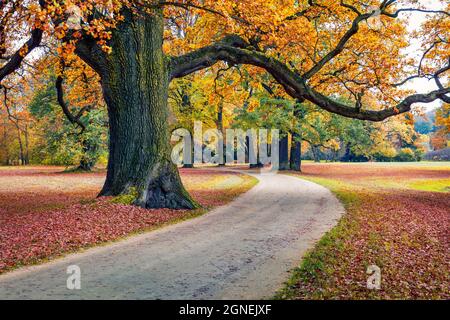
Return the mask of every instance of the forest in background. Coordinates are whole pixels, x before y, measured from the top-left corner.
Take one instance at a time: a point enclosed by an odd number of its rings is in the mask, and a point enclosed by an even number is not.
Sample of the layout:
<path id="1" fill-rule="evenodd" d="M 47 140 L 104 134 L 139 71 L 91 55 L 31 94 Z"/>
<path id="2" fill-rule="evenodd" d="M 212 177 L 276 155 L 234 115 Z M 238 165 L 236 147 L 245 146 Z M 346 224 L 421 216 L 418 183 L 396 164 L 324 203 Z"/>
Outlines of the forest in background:
<path id="1" fill-rule="evenodd" d="M 267 75 L 256 74 L 243 67 L 227 67 L 223 65 L 174 82 L 169 93 L 169 104 L 171 108 L 171 129 L 185 128 L 192 132 L 194 121 L 203 121 L 204 128 L 216 128 L 223 132 L 228 128 L 255 128 L 280 129 L 282 150 L 293 163 L 296 147 L 301 149 L 301 159 L 352 162 L 379 161 L 410 161 L 431 160 L 450 161 L 449 136 L 450 123 L 449 119 L 450 105 L 445 103 L 436 110 L 406 114 L 380 122 L 360 121 L 329 113 L 307 103 L 297 103 L 277 94 L 277 87 Z M 0 165 L 23 165 L 34 164 L 74 166 L 80 169 L 89 171 L 96 165 L 104 167 L 107 161 L 108 123 L 106 106 L 102 98 L 98 79 L 88 66 L 78 60 L 73 60 L 64 66 L 65 81 L 57 74 L 55 57 L 46 57 L 32 68 L 40 68 L 39 76 L 34 72 L 25 72 L 21 79 L 20 86 L 4 90 L 0 111 Z"/>
<path id="2" fill-rule="evenodd" d="M 304 73 L 312 89 L 321 91 L 333 98 L 325 103 L 353 107 L 331 112 L 319 101 L 314 102 L 287 92 L 275 75 L 263 72 L 261 66 L 236 63 L 233 59 L 225 59 L 195 73 L 172 75 L 168 97 L 171 115 L 169 121 L 171 129 L 182 127 L 192 131 L 194 121 L 203 121 L 203 129 L 216 128 L 220 131 L 230 128 L 275 128 L 281 131 L 280 158 L 284 168 L 298 169 L 299 158 L 318 161 L 396 161 L 449 160 L 449 105 L 443 97 L 440 109 L 427 112 L 416 107 L 413 113 L 400 104 L 388 111 L 398 116 L 379 122 L 359 121 L 350 118 L 378 120 L 386 119 L 371 116 L 369 112 L 382 110 L 410 91 L 402 85 L 414 78 L 434 79 L 439 88 L 447 80 L 448 67 L 439 68 L 447 59 L 447 41 L 443 41 L 447 28 L 446 12 L 421 8 L 421 12 L 429 12 L 428 20 L 415 30 L 409 30 L 406 19 L 399 19 L 395 1 L 373 3 L 373 7 L 360 4 L 324 4 L 307 1 L 291 3 L 279 1 L 261 3 L 244 1 L 227 7 L 214 2 L 205 2 L 206 10 L 187 1 L 174 6 L 167 6 L 159 14 L 164 18 L 162 50 L 169 60 L 212 43 L 222 43 L 266 54 L 287 63 L 295 72 Z M 3 24 L 10 35 L 0 49 L 6 52 L 7 43 L 13 50 L 20 42 L 15 37 L 27 32 L 30 24 L 46 36 L 39 36 L 39 46 L 25 44 L 14 54 L 21 62 L 2 83 L 0 105 L 0 165 L 40 164 L 73 166 L 88 171 L 95 165 L 105 166 L 108 158 L 108 113 L 98 75 L 76 51 L 78 42 L 86 37 L 96 39 L 98 47 L 109 57 L 113 57 L 111 43 L 116 25 L 124 19 L 122 6 L 109 3 L 68 1 L 61 4 L 42 1 L 10 11 L 5 3 Z M 422 47 L 414 59 L 405 54 L 411 37 L 420 39 Z M 120 19 L 92 18 L 92 25 L 86 23 L 86 13 L 118 13 Z M 357 28 L 347 29 L 340 21 L 352 22 Z M 14 23 L 24 11 L 24 24 Z M 367 12 L 376 7 L 381 15 Z M 48 21 L 46 14 L 56 20 Z M 330 60 L 331 65 L 323 69 Z"/>

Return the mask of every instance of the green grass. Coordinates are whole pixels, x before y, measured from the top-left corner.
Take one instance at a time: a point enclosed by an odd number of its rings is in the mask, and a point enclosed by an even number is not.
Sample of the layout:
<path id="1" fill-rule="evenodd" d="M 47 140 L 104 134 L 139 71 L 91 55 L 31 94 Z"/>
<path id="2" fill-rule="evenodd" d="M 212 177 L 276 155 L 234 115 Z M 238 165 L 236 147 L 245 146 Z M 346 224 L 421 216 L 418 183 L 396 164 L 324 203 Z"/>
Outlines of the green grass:
<path id="1" fill-rule="evenodd" d="M 416 190 L 434 192 L 450 192 L 450 179 L 430 180 L 426 179 L 428 180 L 422 180 L 410 183 L 408 186 L 409 187 Z"/>
<path id="2" fill-rule="evenodd" d="M 358 227 L 345 216 L 343 216 L 335 227 L 324 235 L 314 248 L 307 252 L 303 258 L 300 266 L 294 269 L 290 278 L 282 289 L 275 294 L 274 299 L 279 300 L 286 300 L 298 298 L 298 294 L 296 287 L 298 283 L 308 280 L 319 281 L 324 278 L 322 275 L 331 274 L 332 270 L 329 266 L 334 266 L 339 252 L 344 249 L 343 239 L 349 234 Z M 350 186 L 342 182 L 330 179 L 322 178 L 301 176 L 302 179 L 317 183 L 326 187 L 332 191 L 342 203 L 347 211 L 351 207 L 360 205 L 361 200 L 357 193 L 351 190 Z M 317 292 L 313 294 L 314 299 L 324 298 L 321 292 Z M 298 176 L 296 173 L 292 175 Z"/>
<path id="3" fill-rule="evenodd" d="M 309 251 L 304 257 L 299 268 L 294 269 L 290 278 L 285 285 L 274 297 L 275 300 L 286 300 L 298 298 L 297 284 L 301 282 L 313 279 L 314 282 L 319 282 L 323 275 L 331 274 L 332 270 L 328 267 L 335 264 L 338 250 L 341 250 L 343 245 L 341 240 L 344 234 L 350 231 L 348 223 L 350 223 L 345 219 L 341 219 L 337 226 L 323 236 L 321 240 L 316 245 L 314 249 Z M 313 298 L 317 299 L 321 298 L 321 292 L 317 292 L 313 294 Z"/>
<path id="4" fill-rule="evenodd" d="M 345 206 L 356 204 L 360 202 L 360 198 L 358 196 L 356 192 L 352 191 L 353 187 L 349 184 L 342 181 L 319 177 L 302 176 L 302 174 L 301 179 L 302 179 L 317 183 L 327 188 L 332 191 Z M 294 176 L 299 177 L 298 174 L 291 174 Z"/>

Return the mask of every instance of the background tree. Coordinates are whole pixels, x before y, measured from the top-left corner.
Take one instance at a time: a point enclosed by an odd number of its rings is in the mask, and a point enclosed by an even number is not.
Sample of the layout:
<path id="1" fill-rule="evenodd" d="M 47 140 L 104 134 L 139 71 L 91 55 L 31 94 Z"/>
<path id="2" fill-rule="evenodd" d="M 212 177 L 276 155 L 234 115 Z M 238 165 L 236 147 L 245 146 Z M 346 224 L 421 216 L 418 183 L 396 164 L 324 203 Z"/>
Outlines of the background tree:
<path id="1" fill-rule="evenodd" d="M 2 98 L 0 103 L 1 107 L 5 110 L 4 115 L 4 139 L 8 139 L 7 129 L 8 131 L 8 123 L 10 124 L 10 128 L 15 132 L 15 139 L 11 139 L 16 141 L 18 145 L 18 152 L 17 156 L 11 153 L 11 147 L 5 144 L 5 154 L 9 161 L 13 159 L 18 159 L 19 164 L 24 165 L 28 165 L 30 161 L 29 153 L 30 137 L 30 128 L 32 125 L 32 120 L 25 106 L 26 106 L 27 100 L 23 98 L 29 90 L 25 82 L 20 82 L 20 84 L 16 86 L 11 86 L 9 83 L 2 86 Z"/>
<path id="2" fill-rule="evenodd" d="M 443 106 L 436 111 L 435 124 L 436 130 L 431 136 L 431 145 L 434 150 L 441 150 L 449 147 L 450 122 L 450 103 L 444 103 Z"/>
<path id="3" fill-rule="evenodd" d="M 105 156 L 107 148 L 107 118 L 105 109 L 100 106 L 96 106 L 87 112 L 71 108 L 70 113 L 76 114 L 77 121 L 81 123 L 82 127 L 71 121 L 65 114 L 58 102 L 57 93 L 55 86 L 56 76 L 50 76 L 44 84 L 34 96 L 29 108 L 31 115 L 37 119 L 37 124 L 38 130 L 42 132 L 45 140 L 39 153 L 42 162 L 49 164 L 76 165 L 75 170 L 86 171 L 90 171 L 98 161 L 100 157 Z"/>

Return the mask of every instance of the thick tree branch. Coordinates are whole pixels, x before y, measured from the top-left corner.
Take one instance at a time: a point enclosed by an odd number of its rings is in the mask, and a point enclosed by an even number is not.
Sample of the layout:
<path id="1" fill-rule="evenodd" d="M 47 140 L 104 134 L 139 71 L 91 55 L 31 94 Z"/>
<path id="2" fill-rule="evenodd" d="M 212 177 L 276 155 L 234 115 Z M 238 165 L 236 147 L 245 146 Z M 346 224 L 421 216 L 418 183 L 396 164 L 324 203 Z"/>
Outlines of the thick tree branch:
<path id="1" fill-rule="evenodd" d="M 417 12 L 426 13 L 441 14 L 445 15 L 450 16 L 450 13 L 445 11 L 439 10 L 431 10 L 412 8 L 402 8 L 393 13 L 389 13 L 385 11 L 382 11 L 382 14 L 389 17 L 393 18 L 397 18 L 401 12 Z"/>
<path id="2" fill-rule="evenodd" d="M 63 111 L 63 112 L 67 118 L 72 124 L 77 125 L 82 129 L 80 133 L 80 134 L 86 130 L 86 126 L 85 125 L 80 119 L 83 114 L 89 108 L 83 108 L 75 117 L 71 112 L 67 104 L 65 101 L 64 97 L 63 82 L 63 78 L 60 76 L 58 76 L 55 85 L 57 92 L 57 99 L 59 104 Z"/>
<path id="3" fill-rule="evenodd" d="M 169 65 L 170 75 L 170 79 L 179 78 L 200 70 L 210 67 L 220 61 L 225 61 L 231 64 L 248 64 L 263 68 L 274 77 L 274 78 L 285 90 L 287 94 L 296 99 L 307 100 L 327 111 L 347 117 L 363 120 L 377 121 L 381 121 L 389 117 L 410 111 L 413 104 L 418 103 L 429 103 L 439 99 L 444 100 L 448 99 L 447 95 L 450 93 L 450 88 L 446 88 L 434 91 L 427 94 L 418 94 L 409 96 L 395 106 L 387 109 L 377 111 L 364 109 L 361 104 L 357 107 L 349 106 L 329 98 L 315 90 L 306 84 L 305 78 L 292 71 L 286 64 L 274 58 L 267 56 L 260 52 L 252 50 L 252 47 L 242 39 L 236 36 L 229 36 L 217 43 L 179 57 L 172 58 Z"/>
<path id="4" fill-rule="evenodd" d="M 7 112 L 7 116 L 9 121 L 16 127 L 19 132 L 24 131 L 26 131 L 26 129 L 22 128 L 20 122 L 22 122 L 26 121 L 26 120 L 17 116 L 12 113 L 10 106 L 8 102 L 9 101 L 8 96 L 8 90 L 11 90 L 4 85 L 0 85 L 0 88 L 3 88 L 3 103 Z"/>
<path id="5" fill-rule="evenodd" d="M 171 59 L 170 64 L 170 79 L 179 78 L 189 74 L 209 67 L 220 61 L 226 61 L 231 64 L 249 64 L 263 68 L 270 73 L 279 84 L 282 85 L 286 92 L 292 96 L 299 92 L 301 93 L 304 91 L 303 84 L 303 79 L 298 75 L 291 71 L 288 66 L 276 59 L 267 56 L 259 52 L 247 49 L 252 47 L 238 36 L 228 36 L 222 41 L 210 46 L 205 47 L 189 54 Z"/>
<path id="6" fill-rule="evenodd" d="M 33 28 L 31 32 L 31 36 L 29 40 L 24 44 L 13 54 L 7 58 L 8 62 L 0 68 L 0 83 L 9 75 L 15 71 L 19 68 L 22 62 L 27 55 L 41 44 L 43 35 L 43 30 L 39 28 Z M 38 0 L 39 4 L 41 8 L 46 8 L 46 0 Z M 5 39 L 5 35 L 2 35 L 1 40 L 3 46 Z M 11 8 L 15 8 L 14 4 Z M 4 32 L 4 30 L 1 31 Z"/>
<path id="7" fill-rule="evenodd" d="M 41 44 L 43 32 L 41 29 L 34 29 L 31 34 L 30 39 L 18 50 L 10 57 L 8 61 L 4 66 L 0 68 L 0 81 L 2 81 L 5 77 L 9 75 L 19 68 L 22 62 L 27 55 L 33 50 Z"/>
<path id="8" fill-rule="evenodd" d="M 93 38 L 86 37 L 81 40 L 77 42 L 75 52 L 80 58 L 102 77 L 104 76 L 104 71 L 107 70 L 107 55 L 101 48 Z"/>
<path id="9" fill-rule="evenodd" d="M 360 108 L 350 107 L 343 103 L 334 100 L 308 87 L 307 88 L 307 93 L 304 95 L 305 99 L 313 103 L 323 109 L 333 113 L 339 114 L 346 117 L 363 120 L 378 121 L 382 121 L 390 117 L 403 113 L 411 111 L 412 105 L 416 103 L 430 103 L 441 98 L 442 101 L 444 96 L 450 93 L 450 88 L 445 88 L 447 89 L 433 91 L 427 94 L 417 94 L 409 96 L 395 106 L 387 109 L 379 110 L 367 110 Z"/>
<path id="10" fill-rule="evenodd" d="M 349 106 L 329 98 L 310 87 L 306 82 L 343 51 L 348 42 L 359 30 L 359 24 L 377 14 L 395 18 L 402 12 L 418 12 L 435 13 L 449 15 L 448 12 L 409 8 L 399 9 L 393 13 L 386 11 L 396 1 L 392 0 L 384 0 L 378 10 L 362 14 L 356 7 L 341 1 L 341 5 L 356 14 L 351 26 L 344 34 L 335 47 L 319 61 L 308 71 L 302 75 L 291 70 L 287 65 L 276 59 L 269 57 L 253 48 L 242 39 L 236 36 L 229 36 L 215 44 L 177 58 L 173 58 L 170 63 L 171 79 L 182 77 L 193 72 L 209 67 L 220 61 L 226 61 L 232 64 L 248 64 L 260 67 L 269 72 L 291 97 L 301 100 L 305 99 L 330 112 L 342 115 L 346 117 L 364 120 L 379 121 L 398 114 L 410 111 L 413 104 L 418 103 L 429 103 L 439 99 L 448 102 L 450 89 L 444 88 L 439 80 L 439 75 L 448 70 L 448 68 L 441 69 L 433 76 L 437 83 L 439 90 L 424 94 L 411 95 L 393 107 L 379 111 L 363 109 L 361 97 L 357 96 L 356 107 Z M 300 17 L 305 12 L 299 12 Z M 315 4 L 309 1 L 310 6 Z"/>
<path id="11" fill-rule="evenodd" d="M 390 13 L 386 11 L 387 7 L 393 4 L 396 1 L 383 1 L 380 7 L 379 11 L 374 11 L 366 13 L 362 13 L 355 7 L 351 5 L 347 4 L 342 0 L 341 1 L 341 6 L 345 7 L 354 13 L 358 16 L 353 20 L 352 25 L 350 28 L 339 41 L 335 48 L 332 50 L 324 57 L 318 62 L 308 71 L 303 75 L 303 78 L 309 79 L 316 74 L 328 63 L 337 56 L 344 50 L 345 46 L 348 42 L 354 35 L 358 33 L 359 29 L 359 24 L 364 21 L 378 14 L 393 18 L 397 18 L 401 12 L 417 12 L 428 13 L 441 14 L 449 16 L 450 13 L 440 10 L 430 10 L 411 8 L 405 8 L 397 10 L 395 13 Z"/>

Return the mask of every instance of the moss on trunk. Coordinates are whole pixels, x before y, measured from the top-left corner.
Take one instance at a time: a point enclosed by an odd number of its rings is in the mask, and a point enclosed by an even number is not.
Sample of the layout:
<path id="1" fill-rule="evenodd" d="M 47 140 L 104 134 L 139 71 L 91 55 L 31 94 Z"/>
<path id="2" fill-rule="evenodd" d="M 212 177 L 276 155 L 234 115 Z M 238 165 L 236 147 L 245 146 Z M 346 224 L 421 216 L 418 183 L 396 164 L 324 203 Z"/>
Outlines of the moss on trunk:
<path id="1" fill-rule="evenodd" d="M 162 50 L 163 36 L 163 18 L 160 10 L 151 15 L 139 16 L 125 12 L 125 20 L 113 33 L 111 41 L 112 53 L 108 55 L 99 51 L 95 44 L 85 41 L 78 46 L 77 53 L 100 73 L 104 97 L 108 107 L 110 137 L 109 158 L 106 182 L 100 194 L 102 196 L 125 196 L 128 202 L 147 208 L 193 209 L 198 206 L 184 189 L 177 168 L 171 161 L 170 152 L 168 118 L 169 113 L 167 104 L 169 77 L 166 59 Z"/>

